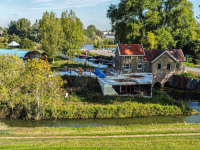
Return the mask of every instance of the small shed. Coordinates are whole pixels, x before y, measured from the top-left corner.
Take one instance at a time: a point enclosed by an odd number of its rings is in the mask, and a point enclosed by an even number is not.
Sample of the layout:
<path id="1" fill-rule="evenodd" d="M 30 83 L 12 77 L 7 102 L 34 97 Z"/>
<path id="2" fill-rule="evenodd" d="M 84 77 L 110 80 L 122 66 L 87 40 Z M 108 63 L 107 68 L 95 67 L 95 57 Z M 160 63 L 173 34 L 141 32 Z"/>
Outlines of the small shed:
<path id="1" fill-rule="evenodd" d="M 16 43 L 18 42 L 13 41 L 7 45 L 10 47 L 18 47 L 19 46 L 20 48 L 20 44 Z"/>
<path id="2" fill-rule="evenodd" d="M 0 49 L 0 55 L 6 54 L 10 54 L 15 55 L 16 53 L 16 56 L 20 58 L 25 60 L 29 59 L 32 60 L 34 58 L 38 58 L 39 60 L 41 56 L 40 52 L 36 51 L 26 50 L 22 50 L 8 49 Z"/>

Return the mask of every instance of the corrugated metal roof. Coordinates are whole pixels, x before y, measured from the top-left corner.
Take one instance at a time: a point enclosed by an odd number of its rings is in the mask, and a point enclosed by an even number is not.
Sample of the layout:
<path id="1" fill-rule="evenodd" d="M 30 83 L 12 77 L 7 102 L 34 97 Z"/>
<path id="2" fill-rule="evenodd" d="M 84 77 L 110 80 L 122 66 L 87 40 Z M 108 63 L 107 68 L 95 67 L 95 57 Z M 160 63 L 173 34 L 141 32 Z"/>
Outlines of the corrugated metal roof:
<path id="1" fill-rule="evenodd" d="M 24 57 L 28 52 L 32 52 L 27 50 L 23 50 L 9 49 L 0 49 L 0 55 L 6 54 L 10 54 L 15 55 L 16 53 L 17 57 L 23 58 L 21 57 Z"/>

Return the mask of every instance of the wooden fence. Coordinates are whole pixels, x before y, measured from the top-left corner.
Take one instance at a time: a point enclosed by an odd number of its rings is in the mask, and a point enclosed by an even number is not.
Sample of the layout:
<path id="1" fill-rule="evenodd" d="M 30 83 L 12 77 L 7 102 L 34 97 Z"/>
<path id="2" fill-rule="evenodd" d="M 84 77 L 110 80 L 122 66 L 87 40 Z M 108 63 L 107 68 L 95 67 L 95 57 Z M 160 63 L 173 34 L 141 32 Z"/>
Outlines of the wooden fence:
<path id="1" fill-rule="evenodd" d="M 200 80 L 194 79 L 189 78 L 175 75 L 173 76 L 172 87 L 180 89 L 195 90 L 199 90 L 200 88 Z"/>

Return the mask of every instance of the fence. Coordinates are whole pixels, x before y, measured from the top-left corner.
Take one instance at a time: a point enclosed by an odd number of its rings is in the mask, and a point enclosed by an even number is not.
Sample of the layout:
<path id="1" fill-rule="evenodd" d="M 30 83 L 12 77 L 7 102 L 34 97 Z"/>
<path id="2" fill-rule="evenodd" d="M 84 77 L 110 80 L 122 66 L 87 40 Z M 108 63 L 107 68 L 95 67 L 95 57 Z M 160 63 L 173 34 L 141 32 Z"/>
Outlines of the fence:
<path id="1" fill-rule="evenodd" d="M 189 78 L 175 75 L 173 76 L 172 87 L 180 89 L 191 90 L 196 90 L 200 89 L 200 80 L 194 79 Z"/>

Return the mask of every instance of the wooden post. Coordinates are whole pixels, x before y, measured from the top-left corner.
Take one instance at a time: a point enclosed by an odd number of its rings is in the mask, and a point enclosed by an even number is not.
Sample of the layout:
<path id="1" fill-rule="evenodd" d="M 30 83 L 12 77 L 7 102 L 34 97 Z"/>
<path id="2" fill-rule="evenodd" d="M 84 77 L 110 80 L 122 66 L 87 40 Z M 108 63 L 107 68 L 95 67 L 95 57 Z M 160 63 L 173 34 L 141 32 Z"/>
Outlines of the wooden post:
<path id="1" fill-rule="evenodd" d="M 84 65 L 85 70 L 86 72 L 86 61 Z"/>
<path id="2" fill-rule="evenodd" d="M 139 93 L 140 95 L 140 83 L 139 85 Z M 139 96 L 139 97 L 140 97 L 141 96 Z"/>
<path id="3" fill-rule="evenodd" d="M 90 78 L 91 76 L 91 66 L 90 68 Z"/>
<path id="4" fill-rule="evenodd" d="M 99 69 L 100 67 L 100 61 L 99 63 Z"/>

